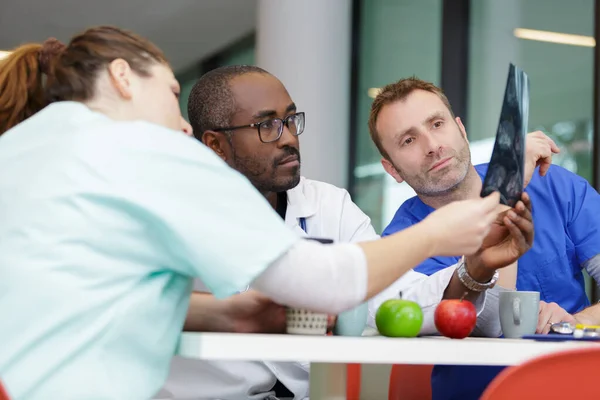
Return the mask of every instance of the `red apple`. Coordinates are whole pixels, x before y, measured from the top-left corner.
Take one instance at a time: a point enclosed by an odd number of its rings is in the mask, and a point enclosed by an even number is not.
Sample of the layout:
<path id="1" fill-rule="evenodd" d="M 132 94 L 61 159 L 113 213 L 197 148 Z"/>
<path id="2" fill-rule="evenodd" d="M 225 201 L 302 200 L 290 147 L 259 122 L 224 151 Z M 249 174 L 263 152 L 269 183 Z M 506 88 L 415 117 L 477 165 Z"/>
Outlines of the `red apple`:
<path id="1" fill-rule="evenodd" d="M 451 300 L 444 300 L 440 302 L 435 311 L 434 316 L 434 322 L 437 329 L 442 335 L 451 338 L 461 339 L 469 336 L 476 324 L 477 318 L 477 314 L 475 306 L 470 301 L 461 299 L 453 299 Z"/>

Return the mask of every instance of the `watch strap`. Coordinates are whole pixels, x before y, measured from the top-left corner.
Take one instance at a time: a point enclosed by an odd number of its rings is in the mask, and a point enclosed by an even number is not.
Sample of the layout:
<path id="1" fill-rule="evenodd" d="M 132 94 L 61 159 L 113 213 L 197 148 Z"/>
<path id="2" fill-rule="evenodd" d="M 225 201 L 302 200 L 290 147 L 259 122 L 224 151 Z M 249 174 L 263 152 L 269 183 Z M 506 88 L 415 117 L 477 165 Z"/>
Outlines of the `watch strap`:
<path id="1" fill-rule="evenodd" d="M 464 255 L 461 259 L 457 268 L 457 275 L 462 284 L 468 289 L 472 291 L 478 292 L 482 292 L 486 290 L 490 289 L 494 287 L 497 281 L 500 273 L 496 270 L 490 281 L 483 283 L 477 281 L 470 276 L 466 267 Z"/>

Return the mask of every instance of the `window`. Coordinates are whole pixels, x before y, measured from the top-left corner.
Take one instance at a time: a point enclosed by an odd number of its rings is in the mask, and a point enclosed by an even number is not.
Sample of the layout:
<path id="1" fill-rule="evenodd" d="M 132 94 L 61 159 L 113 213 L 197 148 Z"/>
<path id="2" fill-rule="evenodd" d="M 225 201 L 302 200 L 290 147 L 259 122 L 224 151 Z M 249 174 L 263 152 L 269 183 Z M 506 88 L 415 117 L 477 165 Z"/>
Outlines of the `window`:
<path id="1" fill-rule="evenodd" d="M 561 154 L 554 157 L 554 162 L 591 181 L 592 176 L 593 94 L 593 60 L 594 0 L 512 0 L 500 2 L 492 0 L 471 0 L 471 19 L 468 102 L 469 106 L 467 129 L 471 141 L 490 139 L 482 143 L 491 142 L 496 133 L 509 63 L 512 62 L 520 67 L 528 74 L 530 81 L 530 102 L 529 131 L 541 130 L 553 138 L 561 148 Z M 563 44 L 543 40 L 571 40 L 574 44 Z M 579 36 L 555 36 L 556 33 Z"/>
<path id="2" fill-rule="evenodd" d="M 393 214 L 404 199 L 415 194 L 406 184 L 399 184 L 386 174 L 380 163 L 381 156 L 371 141 L 367 125 L 371 103 L 377 92 L 377 88 L 405 77 L 416 75 L 421 78 L 439 84 L 441 72 L 441 34 L 442 0 L 399 1 L 395 0 L 361 0 L 359 72 L 357 98 L 352 101 L 358 101 L 356 120 L 355 166 L 351 166 L 354 174 L 353 199 L 361 209 L 371 217 L 375 229 L 380 232 L 392 218 Z"/>

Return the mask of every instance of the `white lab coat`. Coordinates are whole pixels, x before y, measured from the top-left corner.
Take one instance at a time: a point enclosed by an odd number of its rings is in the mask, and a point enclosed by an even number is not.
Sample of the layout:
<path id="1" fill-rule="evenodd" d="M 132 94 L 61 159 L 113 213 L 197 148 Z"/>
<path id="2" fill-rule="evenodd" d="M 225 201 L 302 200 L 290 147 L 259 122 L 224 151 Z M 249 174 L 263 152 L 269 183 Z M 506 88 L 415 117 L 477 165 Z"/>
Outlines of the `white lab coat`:
<path id="1" fill-rule="evenodd" d="M 193 360 L 178 356 L 173 358 L 170 374 L 163 390 L 178 400 L 214 399 L 223 400 L 268 399 L 271 394 L 270 390 L 279 379 L 295 396 L 294 400 L 309 398 L 309 363 L 300 361 L 294 363 L 284 362 L 242 362 Z M 379 238 L 371 224 L 370 218 L 353 203 L 347 191 L 329 184 L 317 181 L 301 178 L 300 184 L 288 192 L 288 205 L 285 221 L 286 225 L 299 234 L 332 239 L 336 242 L 356 242 L 374 240 Z M 421 305 L 424 315 L 424 322 L 420 334 L 433 334 L 437 332 L 433 320 L 435 306 L 439 303 L 456 267 L 452 266 L 429 276 L 411 270 L 389 287 L 369 301 L 369 314 L 368 325 L 375 327 L 374 317 L 377 309 L 382 302 L 390 298 L 398 298 L 398 292 L 402 292 L 402 298 L 412 300 Z M 479 316 L 484 309 L 486 295 L 481 295 L 475 305 Z M 306 218 L 307 234 L 303 231 L 299 224 L 299 218 Z M 199 281 L 195 289 L 203 292 L 205 287 Z M 486 333 L 487 322 L 483 326 L 484 335 L 493 337 L 494 333 Z M 499 329 L 499 322 L 490 327 L 492 332 Z"/>

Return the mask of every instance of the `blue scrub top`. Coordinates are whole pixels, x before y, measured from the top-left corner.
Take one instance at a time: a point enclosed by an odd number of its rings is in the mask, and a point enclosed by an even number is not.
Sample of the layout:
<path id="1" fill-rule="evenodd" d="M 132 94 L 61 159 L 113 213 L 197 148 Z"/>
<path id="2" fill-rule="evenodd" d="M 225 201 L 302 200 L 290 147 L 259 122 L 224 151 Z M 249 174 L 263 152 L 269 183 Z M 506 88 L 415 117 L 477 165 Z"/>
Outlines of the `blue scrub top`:
<path id="1" fill-rule="evenodd" d="M 531 249 L 519 259 L 517 289 L 525 291 L 539 291 L 541 300 L 555 302 L 570 313 L 575 313 L 590 305 L 585 290 L 581 264 L 600 253 L 600 195 L 586 180 L 558 166 L 552 165 L 545 177 L 540 177 L 536 170 L 526 190 L 531 197 L 535 230 L 534 244 Z M 435 366 L 432 376 L 433 400 L 461 400 L 478 399 L 489 383 L 504 367 L 458 366 Z M 420 222 L 434 210 L 415 196 L 403 203 L 381 236 L 387 236 Z M 435 257 L 427 260 L 414 269 L 418 272 L 429 275 L 458 262 L 459 257 Z M 487 169 L 487 163 L 475 167 L 483 181 Z"/>
<path id="2" fill-rule="evenodd" d="M 225 297 L 243 289 L 301 238 L 288 229 L 263 196 L 244 178 L 201 143 L 178 132 L 145 122 L 114 121 L 80 103 L 62 102 L 51 105 L 0 137 L 0 318 L 0 377 L 13 399 L 149 399 L 163 386 L 189 304 L 192 277 L 199 277 L 217 297 Z"/>

